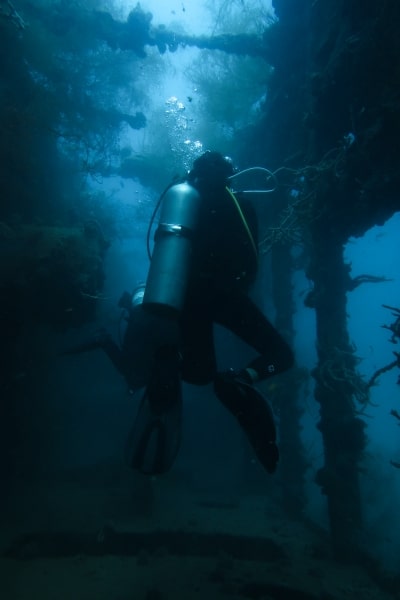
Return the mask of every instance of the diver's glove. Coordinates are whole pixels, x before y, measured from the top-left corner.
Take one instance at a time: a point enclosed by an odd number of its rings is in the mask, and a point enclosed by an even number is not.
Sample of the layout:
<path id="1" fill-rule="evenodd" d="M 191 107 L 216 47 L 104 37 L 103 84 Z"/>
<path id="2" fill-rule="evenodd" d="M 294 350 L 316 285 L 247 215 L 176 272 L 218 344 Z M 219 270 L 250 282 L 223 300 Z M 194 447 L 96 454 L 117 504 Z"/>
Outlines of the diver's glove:
<path id="1" fill-rule="evenodd" d="M 232 370 L 227 372 L 217 374 L 214 381 L 214 389 L 217 396 L 227 409 L 235 416 L 246 435 L 260 462 L 269 473 L 274 473 L 279 459 L 279 452 L 276 443 L 276 430 L 272 411 L 267 402 L 260 392 L 250 384 L 250 378 L 245 371 L 238 373 Z"/>

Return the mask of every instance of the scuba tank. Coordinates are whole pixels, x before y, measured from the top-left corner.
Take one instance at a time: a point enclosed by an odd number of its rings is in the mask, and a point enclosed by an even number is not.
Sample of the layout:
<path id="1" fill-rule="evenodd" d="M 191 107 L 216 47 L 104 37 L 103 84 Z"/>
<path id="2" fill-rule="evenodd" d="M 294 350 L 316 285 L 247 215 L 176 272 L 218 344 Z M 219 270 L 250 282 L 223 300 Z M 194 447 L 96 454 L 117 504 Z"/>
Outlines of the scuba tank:
<path id="1" fill-rule="evenodd" d="M 155 243 L 142 303 L 143 308 L 159 314 L 173 316 L 177 314 L 183 307 L 189 274 L 191 255 L 192 238 L 197 225 L 201 198 L 197 190 L 188 183 L 179 183 L 168 188 L 162 199 L 161 211 L 159 223 L 154 239 Z"/>

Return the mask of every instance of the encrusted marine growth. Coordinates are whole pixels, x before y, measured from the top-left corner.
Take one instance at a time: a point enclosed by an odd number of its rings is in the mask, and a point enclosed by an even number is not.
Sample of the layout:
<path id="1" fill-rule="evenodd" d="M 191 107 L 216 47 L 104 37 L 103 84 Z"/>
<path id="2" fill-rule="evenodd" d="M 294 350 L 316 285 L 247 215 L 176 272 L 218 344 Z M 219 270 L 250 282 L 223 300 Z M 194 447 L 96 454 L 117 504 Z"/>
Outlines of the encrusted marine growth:
<path id="1" fill-rule="evenodd" d="M 0 224 L 0 242 L 2 250 L 0 261 L 0 274 L 2 298 L 13 297 L 11 304 L 18 311 L 22 311 L 23 321 L 39 321 L 62 328 L 81 324 L 94 317 L 95 301 L 101 294 L 104 279 L 103 266 L 103 257 L 108 244 L 98 224 L 91 220 L 82 227 L 65 227 L 38 225 L 9 225 L 4 223 Z"/>

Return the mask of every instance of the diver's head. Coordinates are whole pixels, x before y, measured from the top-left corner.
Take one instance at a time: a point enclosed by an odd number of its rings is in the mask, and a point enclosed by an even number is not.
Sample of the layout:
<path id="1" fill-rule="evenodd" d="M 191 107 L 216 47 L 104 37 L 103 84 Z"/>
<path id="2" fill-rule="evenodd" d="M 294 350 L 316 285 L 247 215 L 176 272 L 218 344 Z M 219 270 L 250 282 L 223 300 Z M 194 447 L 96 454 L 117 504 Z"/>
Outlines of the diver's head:
<path id="1" fill-rule="evenodd" d="M 232 176 L 235 172 L 231 158 L 224 156 L 218 152 L 214 151 L 207 151 L 194 161 L 192 169 L 188 175 L 188 181 L 196 187 L 203 188 L 216 188 L 225 187 L 228 182 L 228 178 Z"/>

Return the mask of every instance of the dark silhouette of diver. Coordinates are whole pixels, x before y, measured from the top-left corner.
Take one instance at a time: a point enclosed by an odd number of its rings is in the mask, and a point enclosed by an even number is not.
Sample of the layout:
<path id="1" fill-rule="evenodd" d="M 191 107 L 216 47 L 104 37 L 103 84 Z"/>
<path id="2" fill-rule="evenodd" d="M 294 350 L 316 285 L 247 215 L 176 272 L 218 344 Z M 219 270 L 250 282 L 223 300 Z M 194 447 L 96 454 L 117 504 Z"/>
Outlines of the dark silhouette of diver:
<path id="1" fill-rule="evenodd" d="M 132 390 L 145 389 L 127 447 L 127 460 L 132 467 L 149 474 L 163 473 L 170 468 L 178 452 L 180 441 L 182 401 L 181 380 L 198 385 L 213 383 L 215 393 L 222 403 L 234 416 L 245 433 L 259 460 L 268 472 L 274 472 L 279 458 L 274 420 L 269 404 L 253 384 L 289 369 L 293 363 L 293 354 L 287 343 L 248 296 L 249 289 L 256 277 L 258 257 L 257 246 L 257 221 L 255 212 L 245 194 L 233 193 L 229 186 L 229 177 L 235 175 L 231 160 L 216 152 L 207 152 L 196 160 L 185 179 L 168 187 L 160 199 L 149 227 L 148 244 L 152 222 L 159 207 L 161 212 L 154 240 L 154 248 L 146 284 L 131 295 L 126 292 L 119 303 L 127 310 L 127 324 L 121 347 L 116 344 L 109 334 L 103 333 L 90 342 L 68 352 L 75 353 L 98 347 L 103 348 Z M 241 371 L 218 372 L 213 337 L 213 323 L 226 327 L 260 354 Z"/>

